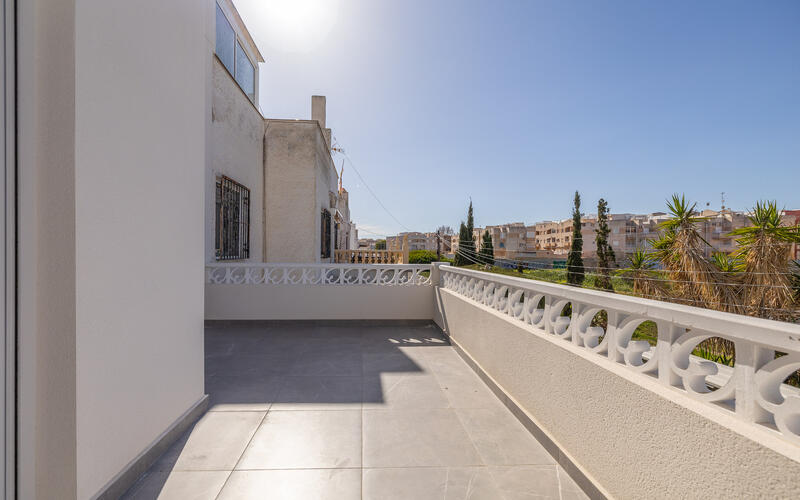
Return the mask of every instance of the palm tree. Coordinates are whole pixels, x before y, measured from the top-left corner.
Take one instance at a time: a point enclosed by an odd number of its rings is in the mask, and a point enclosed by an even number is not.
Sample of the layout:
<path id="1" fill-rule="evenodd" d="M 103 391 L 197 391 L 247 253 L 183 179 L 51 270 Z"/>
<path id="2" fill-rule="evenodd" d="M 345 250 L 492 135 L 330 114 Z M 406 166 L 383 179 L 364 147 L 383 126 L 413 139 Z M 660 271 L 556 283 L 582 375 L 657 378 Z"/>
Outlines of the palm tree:
<path id="1" fill-rule="evenodd" d="M 620 271 L 619 275 L 631 281 L 633 285 L 633 293 L 648 298 L 658 299 L 663 299 L 668 296 L 668 290 L 663 281 L 659 279 L 652 256 L 642 248 L 638 248 L 629 256 L 629 263 L 628 267 Z"/>
<path id="2" fill-rule="evenodd" d="M 737 291 L 729 281 L 727 275 L 719 270 L 714 263 L 705 257 L 706 248 L 711 247 L 701 235 L 697 224 L 705 219 L 699 216 L 695 204 L 689 204 L 683 195 L 674 194 L 666 204 L 672 217 L 662 223 L 661 227 L 664 231 L 660 238 L 652 242 L 655 251 L 654 255 L 662 264 L 671 280 L 675 300 L 693 305 L 735 312 L 739 311 Z"/>
<path id="3" fill-rule="evenodd" d="M 712 255 L 712 261 L 721 272 L 728 273 L 735 273 L 737 269 L 737 261 L 738 260 L 723 252 L 717 252 Z"/>
<path id="4" fill-rule="evenodd" d="M 775 201 L 757 202 L 749 218 L 752 226 L 734 230 L 730 234 L 736 236 L 739 247 L 733 255 L 739 259 L 738 268 L 742 273 L 743 301 L 748 314 L 776 319 L 784 319 L 793 315 L 786 310 L 793 308 L 796 298 L 792 278 L 790 252 L 792 243 L 800 242 L 800 226 L 782 226 L 781 214 Z"/>

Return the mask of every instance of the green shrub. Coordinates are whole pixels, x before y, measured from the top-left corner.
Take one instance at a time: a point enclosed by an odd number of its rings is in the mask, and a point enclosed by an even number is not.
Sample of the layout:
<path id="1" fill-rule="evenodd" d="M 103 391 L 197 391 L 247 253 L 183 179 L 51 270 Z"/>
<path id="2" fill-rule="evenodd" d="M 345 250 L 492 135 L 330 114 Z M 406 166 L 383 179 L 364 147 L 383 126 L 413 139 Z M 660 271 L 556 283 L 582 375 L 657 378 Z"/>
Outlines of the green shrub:
<path id="1" fill-rule="evenodd" d="M 413 250 L 409 252 L 409 264 L 429 264 L 438 261 L 436 253 L 428 250 Z"/>

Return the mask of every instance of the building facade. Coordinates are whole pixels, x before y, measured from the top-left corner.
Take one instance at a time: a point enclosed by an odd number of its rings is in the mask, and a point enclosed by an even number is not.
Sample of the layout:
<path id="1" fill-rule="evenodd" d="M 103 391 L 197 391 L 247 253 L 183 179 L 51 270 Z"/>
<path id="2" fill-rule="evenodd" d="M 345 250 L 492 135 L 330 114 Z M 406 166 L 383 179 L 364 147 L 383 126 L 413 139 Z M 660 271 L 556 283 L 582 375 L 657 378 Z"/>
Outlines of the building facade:
<path id="1" fill-rule="evenodd" d="M 206 262 L 333 262 L 334 250 L 356 248 L 357 231 L 350 218 L 349 193 L 343 188 L 331 155 L 331 130 L 326 127 L 326 100 L 324 96 L 312 96 L 311 120 L 288 120 L 264 118 L 257 105 L 259 94 L 259 64 L 264 60 L 231 0 L 217 0 L 213 5 L 213 22 L 208 24 L 209 56 L 207 60 L 208 87 L 211 107 L 207 123 L 205 234 Z"/>

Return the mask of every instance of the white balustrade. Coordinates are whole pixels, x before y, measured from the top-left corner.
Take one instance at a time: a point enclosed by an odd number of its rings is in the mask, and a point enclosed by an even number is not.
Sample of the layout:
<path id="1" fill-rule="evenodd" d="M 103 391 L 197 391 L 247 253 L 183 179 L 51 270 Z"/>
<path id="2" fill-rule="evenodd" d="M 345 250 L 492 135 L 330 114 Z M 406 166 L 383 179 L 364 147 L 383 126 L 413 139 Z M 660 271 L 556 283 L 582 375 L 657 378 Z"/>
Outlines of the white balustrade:
<path id="1" fill-rule="evenodd" d="M 690 397 L 729 412 L 742 420 L 771 429 L 787 440 L 800 445 L 800 390 L 784 383 L 785 379 L 800 368 L 800 325 L 748 317 L 682 305 L 446 266 L 440 266 L 441 287 L 495 310 L 540 331 L 554 342 L 568 342 L 597 356 L 628 367 L 632 370 L 684 393 Z M 735 359 L 733 368 L 700 358 L 691 354 L 702 341 L 715 337 L 729 340 L 735 347 Z M 637 327 L 648 320 L 657 325 L 657 344 L 653 348 L 647 341 L 631 340 Z M 607 328 L 590 325 L 599 311 L 607 312 Z M 571 307 L 571 317 L 561 314 L 567 304 Z M 776 352 L 785 354 L 776 358 Z"/>
<path id="2" fill-rule="evenodd" d="M 431 265 L 360 265 L 346 264 L 291 264 L 225 263 L 206 266 L 206 280 L 208 284 L 287 285 L 336 285 L 340 286 L 361 285 L 392 286 L 431 286 Z"/>

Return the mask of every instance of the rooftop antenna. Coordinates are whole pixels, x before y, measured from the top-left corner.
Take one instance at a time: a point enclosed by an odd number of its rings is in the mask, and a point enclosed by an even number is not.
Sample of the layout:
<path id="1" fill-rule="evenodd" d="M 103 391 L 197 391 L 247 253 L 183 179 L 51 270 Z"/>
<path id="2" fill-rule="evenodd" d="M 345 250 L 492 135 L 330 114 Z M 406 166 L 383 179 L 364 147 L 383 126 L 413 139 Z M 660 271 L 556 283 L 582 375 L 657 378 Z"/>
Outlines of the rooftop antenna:
<path id="1" fill-rule="evenodd" d="M 339 193 L 341 193 L 343 188 L 342 186 L 342 182 L 344 163 L 345 159 L 343 157 L 342 160 L 342 164 L 339 177 Z"/>

